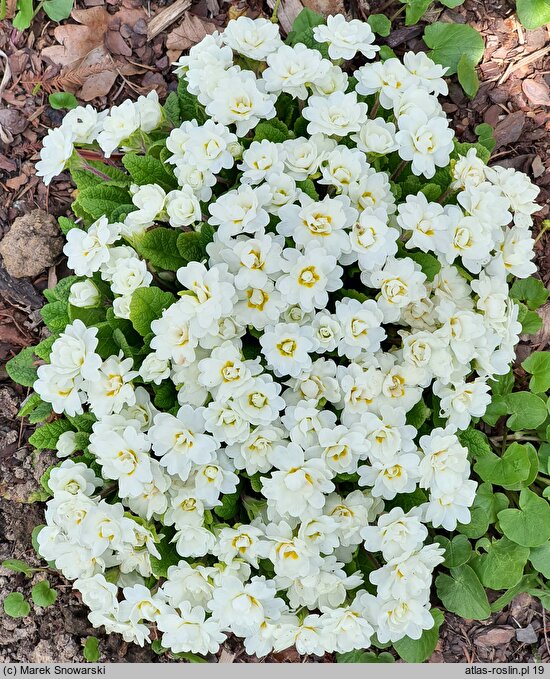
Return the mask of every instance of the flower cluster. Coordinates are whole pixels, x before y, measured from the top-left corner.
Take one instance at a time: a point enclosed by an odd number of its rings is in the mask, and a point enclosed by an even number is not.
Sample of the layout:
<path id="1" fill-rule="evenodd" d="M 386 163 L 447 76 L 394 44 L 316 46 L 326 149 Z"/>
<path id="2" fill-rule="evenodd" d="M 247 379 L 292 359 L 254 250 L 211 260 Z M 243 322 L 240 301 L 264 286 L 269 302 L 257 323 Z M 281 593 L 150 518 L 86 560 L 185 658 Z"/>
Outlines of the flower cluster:
<path id="1" fill-rule="evenodd" d="M 299 653 L 343 652 L 407 638 L 417 639 L 434 624 L 429 602 L 433 569 L 443 561 L 443 549 L 429 539 L 429 527 L 451 531 L 468 522 L 477 487 L 459 434 L 484 413 L 490 401 L 489 379 L 507 373 L 521 329 L 517 306 L 509 297 L 509 276 L 526 277 L 534 270 L 530 230 L 537 192 L 523 173 L 486 165 L 475 146 L 461 153 L 436 96 L 447 93 L 443 69 L 422 53 L 380 60 L 369 24 L 335 15 L 312 30 L 311 45 L 282 41 L 277 24 L 242 17 L 202 41 L 176 63 L 183 102 L 197 113 L 175 123 L 154 93 L 99 113 L 90 107 L 74 109 L 46 139 L 37 170 L 47 181 L 67 167 L 104 179 L 110 166 L 83 166 L 78 147 L 143 154 L 166 174 L 123 184 L 123 172 L 113 177 L 112 191 L 127 192 L 127 208 L 68 230 L 65 255 L 79 279 L 70 286 L 69 305 L 80 313 L 54 341 L 49 362 L 39 368 L 35 391 L 73 423 L 87 414 L 92 422 L 84 462 L 68 458 L 50 472 L 46 526 L 39 534 L 40 553 L 72 580 L 90 609 L 90 622 L 138 643 L 150 642 L 152 626 L 162 633 L 162 646 L 176 652 L 215 653 L 229 632 L 242 637 L 248 653 L 260 656 L 295 645 Z M 173 256 L 167 240 L 152 259 L 154 237 L 209 236 L 198 254 L 171 268 L 160 256 Z M 76 431 L 65 431 L 57 442 L 59 457 L 74 455 Z M 125 340 L 123 329 L 133 326 L 144 336 L 140 348 Z M 105 331 L 115 327 L 115 350 L 106 349 Z M 427 402 L 436 413 L 437 427 L 426 426 Z M 356 58 L 363 63 L 352 74 L 340 62 Z M 91 203 L 80 202 L 84 224 Z"/>

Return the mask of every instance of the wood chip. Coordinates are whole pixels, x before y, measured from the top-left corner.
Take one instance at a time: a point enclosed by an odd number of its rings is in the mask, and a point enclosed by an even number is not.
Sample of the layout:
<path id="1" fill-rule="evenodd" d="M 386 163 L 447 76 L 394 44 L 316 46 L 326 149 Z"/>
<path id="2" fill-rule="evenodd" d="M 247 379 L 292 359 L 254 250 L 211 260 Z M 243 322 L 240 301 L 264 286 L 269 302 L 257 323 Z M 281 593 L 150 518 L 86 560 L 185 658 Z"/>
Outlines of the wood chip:
<path id="1" fill-rule="evenodd" d="M 522 82 L 522 90 L 525 95 L 534 106 L 550 106 L 550 88 L 544 80 L 527 79 Z"/>
<path id="2" fill-rule="evenodd" d="M 219 663 L 233 663 L 236 656 L 236 654 L 232 653 L 226 649 L 224 648 L 223 648 L 220 655 L 218 662 Z"/>
<path id="3" fill-rule="evenodd" d="M 151 40 L 173 23 L 191 6 L 193 0 L 175 0 L 177 1 L 168 6 L 158 13 L 149 20 L 147 34 L 148 40 Z"/>
<path id="4" fill-rule="evenodd" d="M 506 116 L 503 120 L 499 122 L 495 129 L 496 148 L 515 142 L 519 139 L 523 130 L 525 123 L 525 114 L 521 111 L 517 111 Z"/>
<path id="5" fill-rule="evenodd" d="M 166 42 L 166 48 L 171 51 L 176 50 L 182 51 L 186 50 L 200 42 L 205 36 L 214 32 L 218 28 L 215 24 L 196 15 L 188 12 L 185 16 L 181 24 L 168 34 Z"/>

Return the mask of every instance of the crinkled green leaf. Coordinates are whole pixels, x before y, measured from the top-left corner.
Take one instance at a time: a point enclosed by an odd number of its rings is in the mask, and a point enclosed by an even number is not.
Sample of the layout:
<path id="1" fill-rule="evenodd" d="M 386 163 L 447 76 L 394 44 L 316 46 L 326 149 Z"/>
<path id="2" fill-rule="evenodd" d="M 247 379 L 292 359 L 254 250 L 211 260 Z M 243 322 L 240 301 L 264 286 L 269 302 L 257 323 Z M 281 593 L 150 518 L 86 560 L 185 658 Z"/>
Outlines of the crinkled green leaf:
<path id="1" fill-rule="evenodd" d="M 134 327 L 140 335 L 145 336 L 151 332 L 151 322 L 161 317 L 164 310 L 176 301 L 173 293 L 165 292 L 156 287 L 150 287 L 146 288 L 139 288 L 133 293 L 130 305 L 130 319 Z"/>
<path id="2" fill-rule="evenodd" d="M 72 430 L 72 424 L 66 419 L 59 419 L 43 425 L 35 430 L 33 434 L 29 438 L 29 443 L 39 450 L 44 449 L 55 450 L 57 442 L 62 433 Z"/>
<path id="3" fill-rule="evenodd" d="M 386 15 L 382 14 L 370 14 L 367 19 L 367 21 L 374 33 L 386 38 L 390 33 L 391 29 L 391 23 L 389 19 Z"/>
<path id="4" fill-rule="evenodd" d="M 177 188 L 177 184 L 172 175 L 166 171 L 164 163 L 160 160 L 150 155 L 138 155 L 134 153 L 126 153 L 122 160 L 123 164 L 128 171 L 134 183 L 138 185 L 156 184 L 166 191 L 169 191 Z"/>
<path id="5" fill-rule="evenodd" d="M 178 253 L 177 242 L 181 231 L 169 228 L 161 227 L 149 230 L 134 240 L 134 246 L 140 255 L 155 267 L 169 271 L 176 271 L 188 262 Z"/>
<path id="6" fill-rule="evenodd" d="M 9 376 L 13 381 L 23 386 L 32 387 L 37 378 L 37 369 L 35 355 L 32 347 L 26 347 L 13 358 L 6 363 L 6 369 Z"/>

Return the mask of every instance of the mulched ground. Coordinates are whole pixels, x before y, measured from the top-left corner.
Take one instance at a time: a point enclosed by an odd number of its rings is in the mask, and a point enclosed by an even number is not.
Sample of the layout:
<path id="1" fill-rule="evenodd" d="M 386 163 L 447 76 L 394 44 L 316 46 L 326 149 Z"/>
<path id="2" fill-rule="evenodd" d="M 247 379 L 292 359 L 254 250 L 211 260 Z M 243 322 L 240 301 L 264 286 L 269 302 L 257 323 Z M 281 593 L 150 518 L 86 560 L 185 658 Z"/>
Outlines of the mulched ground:
<path id="1" fill-rule="evenodd" d="M 12 28 L 9 20 L 0 23 L 0 239 L 9 229 L 15 219 L 38 207 L 56 215 L 68 213 L 73 188 L 68 180 L 58 179 L 47 189 L 33 173 L 41 138 L 50 127 L 58 125 L 63 114 L 48 105 L 49 92 L 72 91 L 82 101 L 101 108 L 155 89 L 161 98 L 176 85 L 169 64 L 206 34 L 244 13 L 254 17 L 270 10 L 260 2 L 212 0 L 143 3 L 138 0 L 78 0 L 73 17 L 59 27 L 39 12 L 30 30 L 22 34 Z M 512 4 L 504 0 L 469 0 L 453 11 L 436 4 L 425 19 L 469 23 L 483 34 L 487 48 L 479 72 L 482 87 L 472 102 L 455 83 L 443 107 L 452 118 L 459 139 L 473 142 L 475 125 L 485 121 L 495 127 L 497 144 L 492 161 L 527 172 L 541 188 L 537 230 L 550 211 L 550 36 L 546 28 L 526 32 L 514 18 Z M 33 455 L 25 443 L 33 428 L 16 420 L 16 412 L 28 391 L 8 381 L 4 361 L 44 335 L 38 311 L 43 301 L 40 293 L 68 272 L 62 261 L 31 279 L 12 279 L 0 264 L 0 520 L 0 559 L 20 558 L 35 566 L 40 564 L 30 544 L 31 530 L 42 521 L 42 505 L 30 502 L 41 475 L 52 459 L 47 454 Z M 67 583 L 53 573 L 47 576 L 60 593 L 56 604 L 46 610 L 33 606 L 30 617 L 16 621 L 0 613 L 0 661 L 58 662 L 82 661 L 82 647 L 89 634 L 100 638 L 101 660 L 114 662 L 165 661 L 148 650 L 124 643 L 119 636 L 106 637 L 90 627 L 85 610 Z M 430 662 L 529 662 L 550 660 L 549 625 L 544 612 L 529 595 L 522 594 L 503 612 L 480 624 L 448 614 L 440 641 Z M 347 11 L 360 18 L 381 10 L 391 17 L 401 6 L 397 0 L 350 1 L 329 0 L 283 0 L 279 17 L 285 29 L 303 3 L 326 14 Z M 397 53 L 421 48 L 422 26 L 405 27 L 399 17 L 387 42 Z M 0 568 L 0 601 L 11 591 L 22 591 L 29 600 L 31 586 L 45 574 L 41 573 L 30 580 Z M 536 244 L 540 274 L 546 285 L 550 280 L 550 251 L 548 235 Z M 542 309 L 545 327 L 530 343 L 519 347 L 523 357 L 533 347 L 544 349 L 550 338 L 550 309 Z M 219 655 L 219 662 L 252 662 L 234 640 L 229 640 Z M 301 662 L 294 650 L 268 657 L 273 662 Z M 16 1 L 8 0 L 8 17 Z"/>

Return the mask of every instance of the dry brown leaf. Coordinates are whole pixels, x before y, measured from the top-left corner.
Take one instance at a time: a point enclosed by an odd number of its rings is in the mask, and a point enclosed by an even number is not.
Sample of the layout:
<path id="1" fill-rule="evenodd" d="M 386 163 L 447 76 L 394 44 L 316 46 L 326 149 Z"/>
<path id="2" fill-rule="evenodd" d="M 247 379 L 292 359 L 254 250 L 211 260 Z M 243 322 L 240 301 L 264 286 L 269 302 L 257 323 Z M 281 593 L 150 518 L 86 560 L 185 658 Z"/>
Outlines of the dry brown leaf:
<path id="1" fill-rule="evenodd" d="M 295 18 L 300 13 L 303 8 L 302 2 L 299 0 L 281 0 L 279 5 L 277 14 L 278 20 L 284 32 L 288 34 L 290 31 Z M 268 6 L 273 10 L 277 0 L 267 0 Z"/>
<path id="2" fill-rule="evenodd" d="M 534 106 L 550 106 L 550 88 L 544 80 L 527 79 L 522 81 L 522 89 L 525 95 Z"/>
<path id="3" fill-rule="evenodd" d="M 191 13 L 187 12 L 181 24 L 168 34 L 166 42 L 166 46 L 168 50 L 177 51 L 175 50 L 183 51 L 188 49 L 202 40 L 205 36 L 214 32 L 217 28 L 216 24 Z"/>
<path id="4" fill-rule="evenodd" d="M 103 40 L 111 17 L 104 7 L 93 7 L 85 10 L 73 10 L 71 16 L 79 23 L 75 24 L 65 24 L 57 26 L 54 30 L 54 36 L 60 44 L 44 48 L 42 54 L 61 66 L 75 65 L 76 62 L 84 58 L 95 48 L 103 44 Z"/>
<path id="5" fill-rule="evenodd" d="M 302 0 L 304 6 L 325 16 L 345 13 L 345 8 L 343 0 Z"/>

